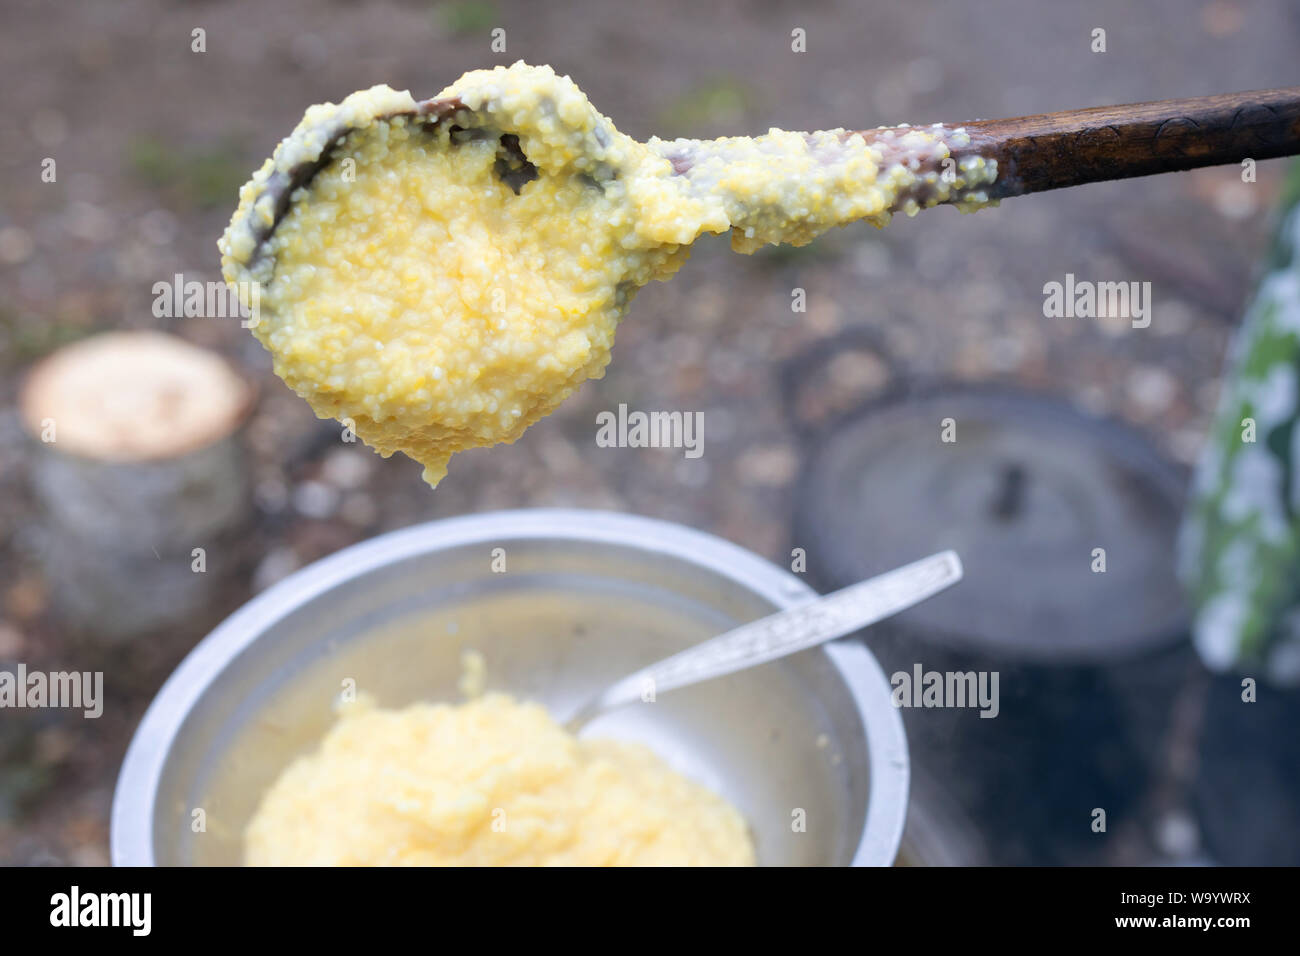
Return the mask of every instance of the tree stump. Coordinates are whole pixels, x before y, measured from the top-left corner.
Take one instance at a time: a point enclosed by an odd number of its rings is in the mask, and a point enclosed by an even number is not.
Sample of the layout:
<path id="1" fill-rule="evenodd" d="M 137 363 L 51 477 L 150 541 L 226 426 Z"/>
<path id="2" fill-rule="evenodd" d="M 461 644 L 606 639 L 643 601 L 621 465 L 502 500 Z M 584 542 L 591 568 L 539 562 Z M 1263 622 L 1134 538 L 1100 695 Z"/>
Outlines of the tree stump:
<path id="1" fill-rule="evenodd" d="M 249 482 L 239 434 L 252 403 L 252 389 L 221 358 L 170 335 L 154 332 L 116 332 L 99 335 L 63 348 L 40 362 L 32 371 L 20 394 L 21 416 L 33 446 L 30 474 L 35 494 L 42 507 L 38 544 L 54 608 L 65 624 L 114 640 L 182 622 L 202 609 L 213 594 L 232 549 L 223 545 L 243 524 L 249 513 Z"/>

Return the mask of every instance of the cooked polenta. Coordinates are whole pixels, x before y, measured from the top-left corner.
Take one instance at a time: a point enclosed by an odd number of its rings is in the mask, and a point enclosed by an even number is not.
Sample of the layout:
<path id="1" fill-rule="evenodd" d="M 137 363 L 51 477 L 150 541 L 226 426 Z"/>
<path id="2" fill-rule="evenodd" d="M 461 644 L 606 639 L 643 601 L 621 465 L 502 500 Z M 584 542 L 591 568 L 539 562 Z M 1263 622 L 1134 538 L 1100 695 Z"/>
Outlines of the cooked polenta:
<path id="1" fill-rule="evenodd" d="M 407 93 L 378 86 L 308 110 L 302 122 L 241 191 L 239 208 L 219 244 L 226 280 L 259 282 L 260 312 L 253 331 L 273 355 L 276 372 L 323 417 L 339 418 L 384 456 L 400 450 L 423 464 L 427 482 L 437 484 L 456 450 L 513 441 L 588 379 L 603 375 L 619 320 L 639 287 L 675 273 L 699 234 L 732 231 L 733 247 L 747 253 L 766 243 L 804 244 L 827 229 L 862 218 L 882 226 L 893 213 L 949 201 L 969 209 L 988 201 L 982 188 L 996 177 L 996 165 L 974 156 L 940 169 L 952 146 L 970 142 L 962 130 L 902 127 L 871 138 L 841 130 L 804 134 L 773 129 L 762 137 L 637 142 L 616 129 L 571 81 L 548 68 L 520 64 L 468 73 L 429 102 L 443 104 L 435 118 Z M 306 168 L 315 171 L 292 191 L 275 190 Z"/>
<path id="2" fill-rule="evenodd" d="M 400 710 L 380 710 L 364 699 L 346 707 L 317 750 L 289 766 L 264 796 L 244 835 L 246 865 L 753 865 L 755 852 L 742 816 L 723 799 L 672 770 L 646 747 L 625 742 L 577 739 L 554 722 L 543 708 L 496 693 L 459 705 L 419 704 Z"/>

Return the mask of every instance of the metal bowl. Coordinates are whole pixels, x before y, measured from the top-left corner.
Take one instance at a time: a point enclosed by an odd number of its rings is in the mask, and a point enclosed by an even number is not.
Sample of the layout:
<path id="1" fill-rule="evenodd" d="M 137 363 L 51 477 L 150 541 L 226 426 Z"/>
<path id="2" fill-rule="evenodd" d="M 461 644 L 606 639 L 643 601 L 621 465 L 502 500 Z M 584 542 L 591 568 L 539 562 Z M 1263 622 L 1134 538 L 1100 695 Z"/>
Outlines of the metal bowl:
<path id="1" fill-rule="evenodd" d="M 347 680 L 392 708 L 427 699 L 456 700 L 461 651 L 478 650 L 487 659 L 488 687 L 539 701 L 561 716 L 613 679 L 721 631 L 815 595 L 799 578 L 732 544 L 670 523 L 606 512 L 575 510 L 521 510 L 469 516 L 412 527 L 348 548 L 289 577 L 236 612 L 198 645 L 165 684 L 135 733 L 117 783 L 112 814 L 112 855 L 115 865 L 229 865 L 241 862 L 243 830 L 266 788 L 292 759 L 313 749 L 333 722 L 333 705 Z M 653 704 L 623 708 L 595 721 L 585 733 L 643 741 L 683 772 L 726 796 L 747 818 L 763 865 L 889 865 L 895 860 L 905 820 L 909 766 L 903 727 L 884 674 L 869 651 L 852 637 L 756 669 L 665 695 Z"/>

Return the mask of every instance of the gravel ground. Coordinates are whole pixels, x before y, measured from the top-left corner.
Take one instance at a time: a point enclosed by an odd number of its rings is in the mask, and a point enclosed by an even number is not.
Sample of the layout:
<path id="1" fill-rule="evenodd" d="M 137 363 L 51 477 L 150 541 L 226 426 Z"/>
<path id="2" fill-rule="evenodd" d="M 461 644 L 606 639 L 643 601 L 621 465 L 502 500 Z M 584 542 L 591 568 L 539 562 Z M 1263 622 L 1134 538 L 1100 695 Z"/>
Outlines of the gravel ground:
<path id="1" fill-rule="evenodd" d="M 574 505 L 625 510 L 706 528 L 775 559 L 785 555 L 803 431 L 879 386 L 880 365 L 847 351 L 823 369 L 791 410 L 781 390 L 781 370 L 837 335 L 871 330 L 914 378 L 1003 382 L 1043 389 L 1140 426 L 1173 459 L 1192 461 L 1216 399 L 1222 355 L 1264 245 L 1281 165 L 1265 162 L 1251 185 L 1230 167 L 1019 199 L 969 217 L 941 208 L 881 231 L 854 225 L 803 249 L 734 256 L 723 239 L 706 240 L 674 281 L 644 289 L 622 328 L 609 372 L 511 446 L 459 455 L 436 494 L 421 485 L 418 465 L 347 447 L 270 373 L 268 357 L 232 321 L 154 319 L 151 286 L 178 273 L 201 281 L 219 277 L 215 242 L 232 210 L 237 188 L 311 104 L 380 82 L 429 96 L 466 70 L 525 58 L 568 72 L 621 129 L 641 138 L 952 121 L 1294 84 L 1300 13 L 1288 2 L 1039 3 L 1028 0 L 880 3 L 760 2 L 320 2 L 70 3 L 6 0 L 0 52 L 9 116 L 0 157 L 0 661 L 23 661 L 32 669 L 86 669 L 105 661 L 108 705 L 97 722 L 56 712 L 0 712 L 0 863 L 105 863 L 112 782 L 132 729 L 166 674 L 213 623 L 259 589 L 299 566 L 372 534 L 430 518 L 511 506 Z M 32 551 L 41 526 L 26 483 L 26 450 L 12 405 L 24 368 L 59 344 L 102 329 L 162 327 L 225 354 L 257 384 L 262 398 L 247 431 L 260 504 L 257 528 L 241 543 L 228 589 L 188 625 L 111 648 L 64 628 Z M 633 408 L 705 411 L 706 454 L 693 461 L 671 450 L 619 451 L 595 446 L 594 414 L 626 402 Z M 1156 318 L 1145 331 L 1120 322 L 1044 319 L 1042 285 L 1062 276 L 1152 282 Z M 58 183 L 39 181 L 43 158 L 57 158 Z M 507 53 L 491 52 L 489 30 L 506 28 Z M 1092 28 L 1107 29 L 1107 53 L 1090 52 Z M 807 30 L 807 53 L 790 52 L 792 28 Z M 790 311 L 793 288 L 807 290 L 807 313 Z M 190 50 L 193 28 L 206 30 L 206 53 Z"/>

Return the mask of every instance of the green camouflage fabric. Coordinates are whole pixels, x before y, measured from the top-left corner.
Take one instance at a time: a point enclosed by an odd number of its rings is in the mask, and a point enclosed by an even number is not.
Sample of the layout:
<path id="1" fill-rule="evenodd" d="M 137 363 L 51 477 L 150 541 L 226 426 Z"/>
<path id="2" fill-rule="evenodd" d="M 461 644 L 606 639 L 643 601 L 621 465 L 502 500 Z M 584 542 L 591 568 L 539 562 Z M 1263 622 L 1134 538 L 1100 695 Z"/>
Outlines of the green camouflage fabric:
<path id="1" fill-rule="evenodd" d="M 1290 168 L 1278 230 L 1270 258 L 1233 345 L 1217 413 L 1196 473 L 1179 546 L 1179 569 L 1193 608 L 1192 636 L 1202 659 L 1213 670 L 1234 670 L 1286 684 L 1300 683 L 1300 426 L 1300 203 L 1300 163 Z"/>

